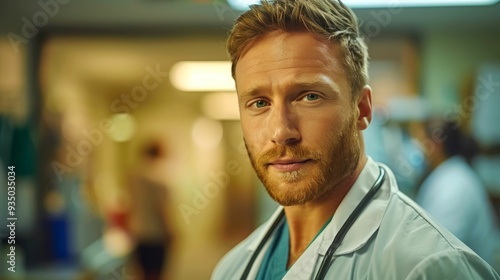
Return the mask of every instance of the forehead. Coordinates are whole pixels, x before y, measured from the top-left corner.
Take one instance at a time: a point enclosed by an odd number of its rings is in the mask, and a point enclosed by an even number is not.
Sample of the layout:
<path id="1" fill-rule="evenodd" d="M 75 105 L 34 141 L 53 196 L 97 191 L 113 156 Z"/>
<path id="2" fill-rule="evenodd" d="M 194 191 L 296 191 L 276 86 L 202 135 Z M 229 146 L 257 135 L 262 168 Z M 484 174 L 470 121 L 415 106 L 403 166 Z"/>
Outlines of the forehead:
<path id="1" fill-rule="evenodd" d="M 247 82 L 253 82 L 253 78 L 261 79 L 279 76 L 281 78 L 286 78 L 281 75 L 287 74 L 295 76 L 289 78 L 298 78 L 303 75 L 311 75 L 318 74 L 335 76 L 337 78 L 345 78 L 342 62 L 341 54 L 338 43 L 334 41 L 330 41 L 318 35 L 307 32 L 303 32 L 291 33 L 279 31 L 275 31 L 259 38 L 249 45 L 237 63 L 235 70 L 235 77 L 237 86 L 241 85 Z"/>

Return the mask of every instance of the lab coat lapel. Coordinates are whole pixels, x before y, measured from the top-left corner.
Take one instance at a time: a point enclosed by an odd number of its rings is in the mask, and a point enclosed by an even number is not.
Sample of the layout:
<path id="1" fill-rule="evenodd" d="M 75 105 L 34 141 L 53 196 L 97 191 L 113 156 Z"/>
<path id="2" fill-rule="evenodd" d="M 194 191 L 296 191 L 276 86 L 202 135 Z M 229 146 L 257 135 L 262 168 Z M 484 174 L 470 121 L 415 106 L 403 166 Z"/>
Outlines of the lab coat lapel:
<path id="1" fill-rule="evenodd" d="M 351 227 L 340 246 L 335 253 L 334 256 L 351 253 L 362 247 L 376 231 L 379 227 L 390 198 L 391 188 L 389 187 L 392 173 L 386 168 L 387 173 L 383 185 L 374 198 L 363 211 Z M 318 252 L 319 254 L 324 255 L 328 249 L 333 239 L 349 216 L 370 189 L 380 174 L 379 166 L 369 157 L 367 163 L 356 181 L 348 193 L 339 206 L 330 223 L 325 230 L 322 236 Z"/>
<path id="2" fill-rule="evenodd" d="M 268 231 L 271 230 L 272 225 L 278 218 L 280 214 L 283 210 L 283 206 L 279 206 L 277 210 L 273 214 L 263 227 L 259 234 L 247 247 L 248 258 L 245 263 L 245 267 L 252 256 Z M 254 279 L 256 278 L 262 262 L 265 255 L 265 253 L 270 245 L 272 240 L 275 233 L 269 238 L 264 246 L 253 264 L 247 279 Z"/>
<path id="3" fill-rule="evenodd" d="M 349 192 L 343 200 L 332 219 L 325 229 L 313 242 L 290 269 L 283 279 L 286 280 L 313 279 L 319 269 L 325 254 L 342 225 L 374 183 L 379 175 L 379 167 L 370 157 L 368 161 L 357 180 Z M 387 207 L 391 192 L 390 181 L 393 177 L 392 173 L 388 172 L 382 187 L 367 207 L 355 222 L 349 231 L 341 245 L 337 250 L 334 256 L 350 253 L 355 251 L 361 248 L 377 230 Z"/>
<path id="4" fill-rule="evenodd" d="M 283 278 L 283 280 L 299 280 L 312 279 L 318 269 L 323 257 L 318 253 L 320 242 L 313 242 L 307 249 L 292 266 L 287 273 Z"/>

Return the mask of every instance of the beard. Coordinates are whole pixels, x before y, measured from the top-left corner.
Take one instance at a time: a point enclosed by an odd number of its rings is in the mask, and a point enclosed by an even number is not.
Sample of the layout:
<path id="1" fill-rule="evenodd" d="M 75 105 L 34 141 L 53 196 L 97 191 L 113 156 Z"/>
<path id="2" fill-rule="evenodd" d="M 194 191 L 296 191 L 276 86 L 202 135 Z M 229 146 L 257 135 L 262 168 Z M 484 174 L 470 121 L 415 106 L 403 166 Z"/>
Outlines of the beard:
<path id="1" fill-rule="evenodd" d="M 285 206 L 300 205 L 308 202 L 317 200 L 327 193 L 333 190 L 355 171 L 360 155 L 360 147 L 358 139 L 356 123 L 353 116 L 345 124 L 343 128 L 337 133 L 331 131 L 329 136 L 327 145 L 321 149 L 316 149 L 299 146 L 299 144 L 278 146 L 263 153 L 257 156 L 254 155 L 252 148 L 248 146 L 245 139 L 245 144 L 253 167 L 257 175 L 264 185 L 269 195 L 279 204 Z M 310 160 L 301 170 L 282 172 L 269 172 L 268 163 L 280 157 L 308 159 Z"/>

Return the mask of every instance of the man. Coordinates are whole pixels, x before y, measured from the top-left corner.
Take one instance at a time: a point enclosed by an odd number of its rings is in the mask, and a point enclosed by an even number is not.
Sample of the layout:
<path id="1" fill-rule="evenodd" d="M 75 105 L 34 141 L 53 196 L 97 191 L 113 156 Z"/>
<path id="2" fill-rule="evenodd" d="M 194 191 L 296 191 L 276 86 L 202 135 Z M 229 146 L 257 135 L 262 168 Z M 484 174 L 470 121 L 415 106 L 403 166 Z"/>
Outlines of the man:
<path id="1" fill-rule="evenodd" d="M 361 131 L 369 125 L 372 113 L 371 90 L 367 85 L 367 50 L 358 32 L 357 21 L 352 12 L 340 2 L 325 0 L 275 0 L 254 6 L 237 20 L 228 40 L 228 48 L 233 65 L 232 70 L 237 89 L 242 126 L 249 156 L 258 176 L 272 198 L 282 205 L 269 220 L 223 258 L 214 271 L 213 279 L 424 279 L 500 279 L 493 269 L 462 243 L 442 227 L 434 223 L 415 203 L 399 192 L 392 172 L 365 156 Z M 365 209 L 355 209 L 359 204 Z"/>

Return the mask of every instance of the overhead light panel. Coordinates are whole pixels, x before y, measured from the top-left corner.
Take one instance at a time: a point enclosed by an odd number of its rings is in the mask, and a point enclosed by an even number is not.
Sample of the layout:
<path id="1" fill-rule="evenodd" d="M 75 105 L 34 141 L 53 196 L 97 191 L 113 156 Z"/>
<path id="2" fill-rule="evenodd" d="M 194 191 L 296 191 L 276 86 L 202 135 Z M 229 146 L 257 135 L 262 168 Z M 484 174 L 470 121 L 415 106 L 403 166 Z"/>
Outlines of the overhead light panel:
<path id="1" fill-rule="evenodd" d="M 381 8 L 408 7 L 425 7 L 448 6 L 475 6 L 490 5 L 494 4 L 498 2 L 498 0 L 406 0 L 397 1 L 377 0 L 344 0 L 343 3 L 352 8 Z M 260 2 L 259 0 L 227 0 L 230 6 L 237 10 L 247 10 L 249 5 L 256 4 Z"/>
<path id="2" fill-rule="evenodd" d="M 231 61 L 183 61 L 177 63 L 171 68 L 170 75 L 170 79 L 173 86 L 182 91 L 204 92 L 219 91 L 235 91 L 235 85 L 231 75 Z"/>
<path id="3" fill-rule="evenodd" d="M 342 2 L 352 8 L 381 8 L 408 7 L 427 7 L 450 6 L 477 6 L 490 5 L 495 4 L 499 0 L 409 0 L 393 1 L 393 2 L 385 0 L 346 0 Z"/>

